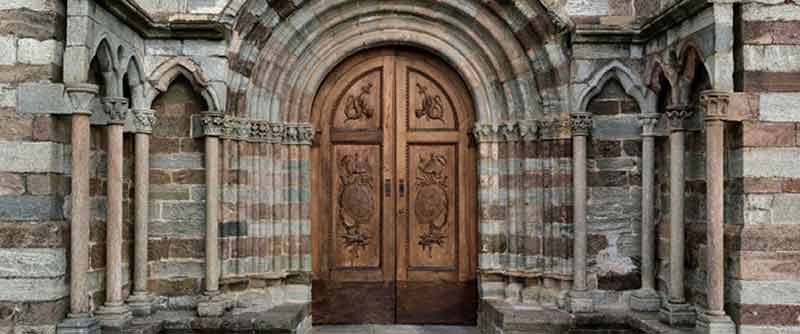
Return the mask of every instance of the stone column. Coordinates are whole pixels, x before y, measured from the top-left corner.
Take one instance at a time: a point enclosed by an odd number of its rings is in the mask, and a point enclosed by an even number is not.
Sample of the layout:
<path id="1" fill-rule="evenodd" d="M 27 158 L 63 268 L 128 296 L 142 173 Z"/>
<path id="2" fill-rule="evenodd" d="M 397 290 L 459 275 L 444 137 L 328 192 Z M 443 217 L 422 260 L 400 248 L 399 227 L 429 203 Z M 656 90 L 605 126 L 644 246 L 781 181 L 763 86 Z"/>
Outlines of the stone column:
<path id="1" fill-rule="evenodd" d="M 574 182 L 574 236 L 573 287 L 569 294 L 569 308 L 571 312 L 577 313 L 594 311 L 592 297 L 587 285 L 587 243 L 588 235 L 586 217 L 587 193 L 587 138 L 593 125 L 591 113 L 581 112 L 571 114 L 573 150 L 573 159 L 574 169 L 573 174 Z"/>
<path id="2" fill-rule="evenodd" d="M 695 324 L 695 313 L 693 307 L 687 303 L 685 298 L 684 271 L 685 240 L 684 223 L 685 157 L 686 120 L 692 116 L 693 112 L 692 108 L 686 105 L 675 105 L 667 108 L 667 115 L 670 125 L 670 274 L 669 297 L 660 310 L 660 320 L 672 326 L 683 326 Z"/>
<path id="3" fill-rule="evenodd" d="M 655 128 L 660 116 L 654 113 L 640 115 L 640 122 L 642 126 L 642 205 L 641 252 L 642 259 L 641 270 L 641 288 L 632 294 L 630 300 L 630 308 L 637 311 L 654 312 L 659 310 L 661 303 L 661 299 L 655 288 L 655 244 L 654 201 L 655 191 L 654 187 L 655 157 Z"/>
<path id="4" fill-rule="evenodd" d="M 205 290 L 206 300 L 198 304 L 198 315 L 203 316 L 221 316 L 224 312 L 227 303 L 221 298 L 219 288 L 220 264 L 218 247 L 219 229 L 218 215 L 220 192 L 219 178 L 220 168 L 219 152 L 220 148 L 219 138 L 223 133 L 224 118 L 222 113 L 204 113 L 201 121 L 205 143 L 206 192 L 206 231 L 205 254 L 206 263 L 205 282 Z"/>
<path id="5" fill-rule="evenodd" d="M 134 316 L 146 316 L 151 314 L 151 297 L 147 290 L 148 272 L 148 235 L 149 213 L 149 150 L 152 128 L 156 120 L 154 111 L 147 109 L 132 110 L 135 135 L 135 186 L 134 205 L 135 209 L 134 244 L 134 265 L 133 292 L 127 300 Z"/>
<path id="6" fill-rule="evenodd" d="M 698 317 L 696 328 L 697 333 L 711 333 L 718 334 L 735 333 L 735 326 L 731 319 L 724 311 L 724 200 L 724 117 L 726 116 L 729 102 L 729 95 L 725 92 L 707 91 L 700 97 L 705 110 L 706 154 L 705 166 L 707 191 L 706 196 L 707 222 L 707 287 L 708 309 Z"/>
<path id="7" fill-rule="evenodd" d="M 71 193 L 70 246 L 70 309 L 67 318 L 57 325 L 57 334 L 89 334 L 100 333 L 99 324 L 91 314 L 87 286 L 89 262 L 89 235 L 90 209 L 89 190 L 90 178 L 89 174 L 90 154 L 90 127 L 91 103 L 98 95 L 98 86 L 89 84 L 75 84 L 66 86 L 66 94 L 72 111 L 71 144 L 72 148 Z"/>
<path id="8" fill-rule="evenodd" d="M 103 106 L 108 118 L 108 147 L 107 158 L 108 164 L 106 242 L 106 302 L 97 312 L 98 319 L 104 327 L 121 327 L 131 318 L 131 312 L 123 300 L 122 291 L 122 255 L 123 233 L 122 219 L 123 177 L 123 131 L 128 112 L 128 99 L 117 97 L 103 98 Z"/>

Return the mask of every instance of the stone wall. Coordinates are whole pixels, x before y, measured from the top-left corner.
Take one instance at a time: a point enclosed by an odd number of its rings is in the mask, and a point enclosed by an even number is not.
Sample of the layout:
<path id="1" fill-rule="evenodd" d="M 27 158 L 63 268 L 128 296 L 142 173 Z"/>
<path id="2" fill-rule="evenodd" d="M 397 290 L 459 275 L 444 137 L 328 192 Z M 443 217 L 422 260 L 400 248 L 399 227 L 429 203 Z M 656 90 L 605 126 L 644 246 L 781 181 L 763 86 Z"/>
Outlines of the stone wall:
<path id="1" fill-rule="evenodd" d="M 205 103 L 194 91 L 191 84 L 180 76 L 169 88 L 167 92 L 159 96 L 152 105 L 158 119 L 151 138 L 150 154 L 150 218 L 148 251 L 149 273 L 148 289 L 158 295 L 171 297 L 196 295 L 202 292 L 204 275 L 205 195 L 204 147 L 202 138 L 191 138 L 191 117 L 207 110 Z"/>
<path id="2" fill-rule="evenodd" d="M 641 284 L 640 274 L 637 267 L 636 259 L 640 258 L 641 204 L 641 142 L 639 132 L 638 118 L 641 109 L 636 101 L 627 95 L 618 80 L 610 80 L 589 104 L 587 110 L 592 113 L 595 125 L 589 147 L 589 197 L 588 201 L 589 250 L 592 275 L 590 287 L 607 291 L 608 299 L 602 303 L 623 303 L 621 291 L 638 289 Z"/>
<path id="3" fill-rule="evenodd" d="M 56 323 L 64 317 L 68 308 L 67 255 L 69 227 L 68 218 L 69 175 L 69 118 L 55 115 L 22 112 L 18 107 L 18 94 L 20 86 L 35 83 L 57 82 L 61 80 L 62 53 L 65 36 L 65 7 L 59 0 L 42 1 L 4 1 L 0 6 L 0 98 L 0 200 L 0 294 L 0 332 L 52 333 Z"/>
<path id="4" fill-rule="evenodd" d="M 800 7 L 792 3 L 771 5 L 743 4 L 737 14 L 743 19 L 736 36 L 742 49 L 737 67 L 738 89 L 757 95 L 760 102 L 760 114 L 757 120 L 743 122 L 739 146 L 730 147 L 732 178 L 741 185 L 741 192 L 730 205 L 731 217 L 728 221 L 727 252 L 729 256 L 729 305 L 742 334 L 800 330 L 800 309 L 798 305 L 800 249 L 798 217 L 800 217 L 800 171 L 797 158 L 800 154 L 800 112 L 797 107 L 800 101 Z"/>

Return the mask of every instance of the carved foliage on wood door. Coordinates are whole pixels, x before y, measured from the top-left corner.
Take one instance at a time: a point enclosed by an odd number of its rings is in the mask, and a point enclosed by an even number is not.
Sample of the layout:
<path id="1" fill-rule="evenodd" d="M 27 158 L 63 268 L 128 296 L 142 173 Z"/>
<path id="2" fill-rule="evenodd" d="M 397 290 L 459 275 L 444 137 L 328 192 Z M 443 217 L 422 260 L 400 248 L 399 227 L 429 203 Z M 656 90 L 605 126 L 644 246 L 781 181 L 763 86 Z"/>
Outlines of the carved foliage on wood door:
<path id="1" fill-rule="evenodd" d="M 339 211 L 338 215 L 345 232 L 341 237 L 345 246 L 355 258 L 359 258 L 359 251 L 367 247 L 370 237 L 361 229 L 361 225 L 367 223 L 374 213 L 374 200 L 372 196 L 374 186 L 372 179 L 370 162 L 367 157 L 360 158 L 358 153 L 350 155 L 343 155 L 339 160 L 339 167 L 342 172 L 340 176 Z"/>
<path id="2" fill-rule="evenodd" d="M 420 157 L 416 182 L 417 190 L 415 201 L 415 213 L 418 224 L 427 225 L 427 232 L 421 234 L 418 244 L 428 252 L 428 256 L 432 257 L 433 246 L 444 246 L 447 236 L 443 231 L 448 221 L 448 191 L 447 176 L 445 172 L 447 165 L 447 160 L 445 156 L 434 153 L 430 153 L 428 157 Z"/>
<path id="3" fill-rule="evenodd" d="M 408 110 L 408 126 L 411 131 L 440 130 L 457 130 L 457 119 L 454 106 L 450 98 L 440 84 L 430 77 L 423 73 L 415 70 L 409 70 L 408 75 L 407 92 L 406 99 Z"/>

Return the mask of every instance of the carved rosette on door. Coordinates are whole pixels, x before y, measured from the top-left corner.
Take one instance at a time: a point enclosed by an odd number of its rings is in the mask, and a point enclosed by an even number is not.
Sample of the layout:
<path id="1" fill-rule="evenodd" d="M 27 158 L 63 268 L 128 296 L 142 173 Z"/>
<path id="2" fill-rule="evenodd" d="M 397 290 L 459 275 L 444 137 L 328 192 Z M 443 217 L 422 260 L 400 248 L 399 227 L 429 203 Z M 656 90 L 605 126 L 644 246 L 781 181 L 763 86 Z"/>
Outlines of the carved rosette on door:
<path id="1" fill-rule="evenodd" d="M 375 212 L 373 193 L 374 185 L 372 181 L 372 170 L 368 157 L 359 158 L 359 153 L 343 155 L 339 160 L 340 170 L 344 172 L 340 177 L 341 189 L 338 200 L 339 204 L 338 218 L 346 232 L 341 236 L 344 245 L 349 251 L 352 257 L 356 258 L 360 256 L 359 251 L 365 249 L 369 242 L 370 236 L 361 231 L 361 225 L 368 223 Z"/>
<path id="2" fill-rule="evenodd" d="M 447 163 L 446 156 L 431 153 L 428 158 L 420 157 L 418 168 L 420 175 L 417 176 L 416 184 L 419 190 L 416 195 L 415 202 L 415 214 L 419 225 L 427 225 L 428 231 L 420 236 L 419 245 L 428 252 L 428 256 L 432 257 L 433 250 L 434 246 L 438 246 L 443 247 L 448 235 L 444 232 L 448 219 L 448 206 L 449 208 L 447 177 L 444 173 Z"/>

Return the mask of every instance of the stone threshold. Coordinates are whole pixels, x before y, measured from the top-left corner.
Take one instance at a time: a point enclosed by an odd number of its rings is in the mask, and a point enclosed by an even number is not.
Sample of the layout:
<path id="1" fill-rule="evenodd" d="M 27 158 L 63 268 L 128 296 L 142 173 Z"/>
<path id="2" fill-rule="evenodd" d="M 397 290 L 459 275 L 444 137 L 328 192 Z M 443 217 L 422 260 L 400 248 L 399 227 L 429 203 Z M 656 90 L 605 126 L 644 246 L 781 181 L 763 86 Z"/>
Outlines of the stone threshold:
<path id="1" fill-rule="evenodd" d="M 633 311 L 623 308 L 610 308 L 597 307 L 595 312 L 574 314 L 561 310 L 536 306 L 514 305 L 498 300 L 484 300 L 481 304 L 481 309 L 479 315 L 479 327 L 484 334 L 511 333 L 559 334 L 568 333 L 572 330 L 596 328 L 601 329 L 605 327 L 612 328 L 626 328 L 648 334 L 694 334 L 694 328 L 674 328 L 662 323 L 658 319 L 658 312 L 646 313 Z"/>
<path id="2" fill-rule="evenodd" d="M 122 328 L 103 328 L 103 334 L 132 334 L 207 333 L 224 333 L 303 334 L 308 332 L 311 323 L 310 312 L 310 303 L 287 303 L 265 310 L 255 310 L 251 311 L 239 309 L 219 317 L 199 317 L 195 311 L 159 311 L 149 317 L 135 318 Z"/>

